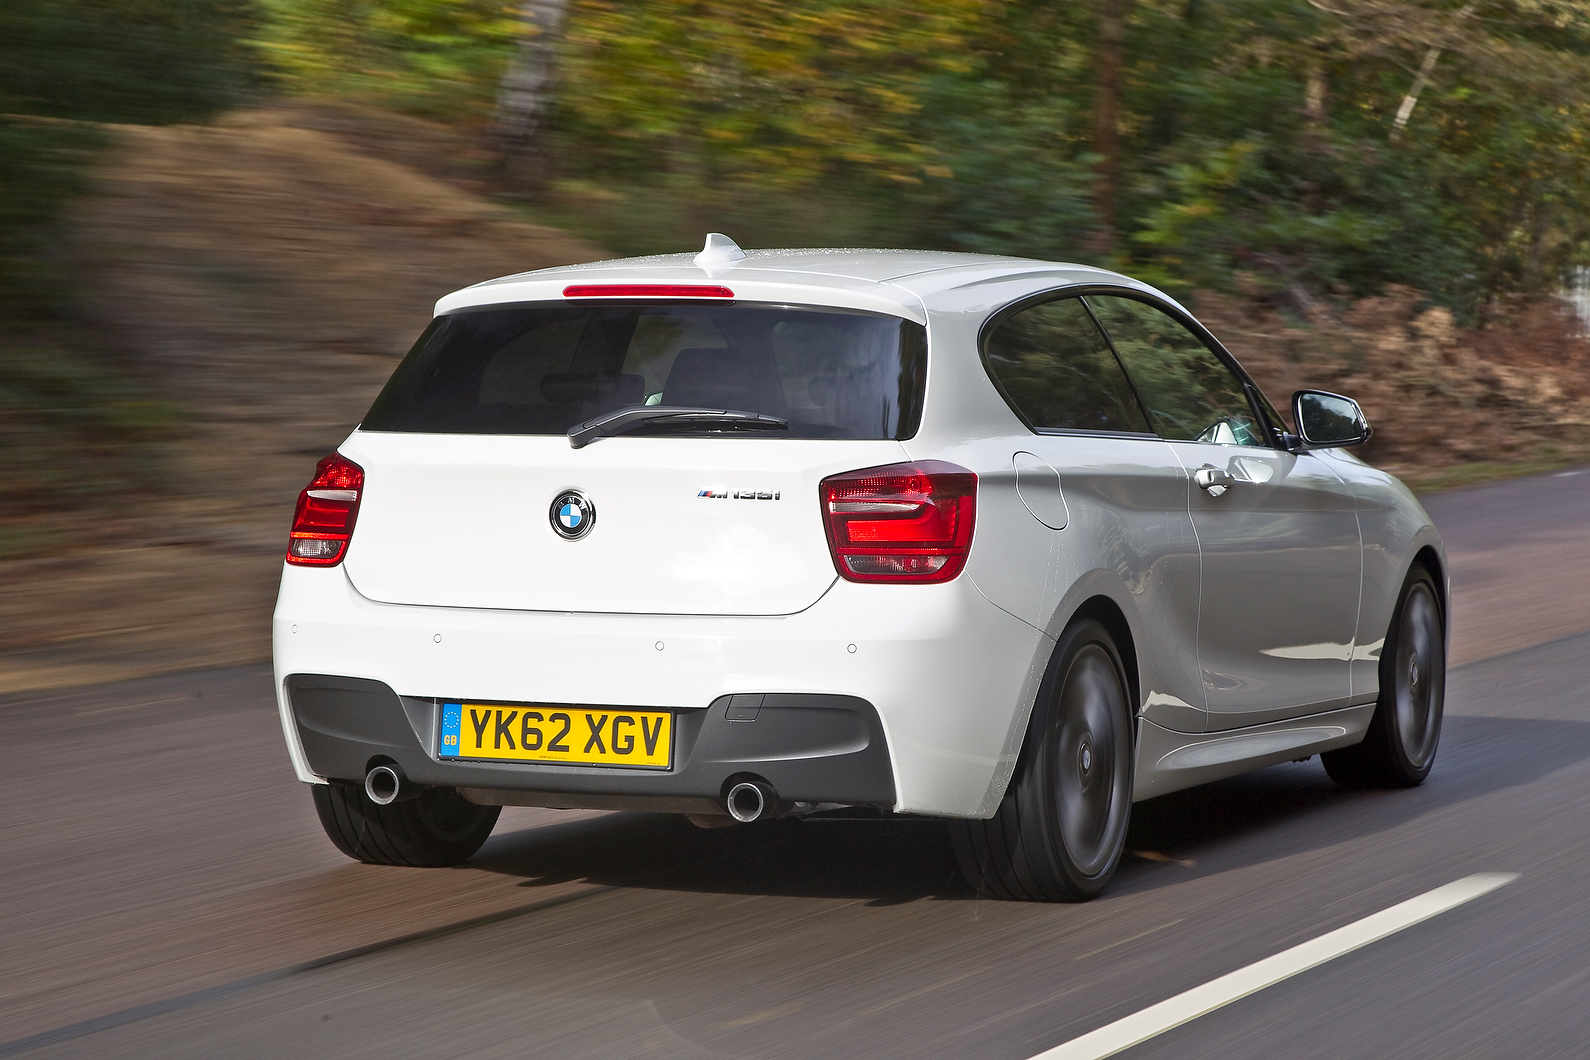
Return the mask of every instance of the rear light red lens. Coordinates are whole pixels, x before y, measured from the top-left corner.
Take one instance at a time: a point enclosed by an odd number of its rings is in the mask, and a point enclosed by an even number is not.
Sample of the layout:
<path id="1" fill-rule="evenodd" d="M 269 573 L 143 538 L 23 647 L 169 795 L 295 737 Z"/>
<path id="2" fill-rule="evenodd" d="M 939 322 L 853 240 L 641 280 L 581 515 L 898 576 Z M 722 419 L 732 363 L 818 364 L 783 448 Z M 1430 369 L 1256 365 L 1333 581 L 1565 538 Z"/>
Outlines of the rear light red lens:
<path id="1" fill-rule="evenodd" d="M 944 461 L 929 460 L 859 470 L 825 478 L 819 488 L 835 568 L 842 577 L 855 582 L 929 583 L 953 580 L 963 569 L 972 540 L 976 507 L 976 474 L 964 468 Z"/>
<path id="2" fill-rule="evenodd" d="M 564 297 L 688 297 L 735 298 L 733 291 L 727 287 L 714 285 L 570 285 L 563 290 Z"/>
<path id="3" fill-rule="evenodd" d="M 314 478 L 298 498 L 286 558 L 288 564 L 310 566 L 335 566 L 344 558 L 355 524 L 364 483 L 364 470 L 335 452 L 318 462 Z"/>

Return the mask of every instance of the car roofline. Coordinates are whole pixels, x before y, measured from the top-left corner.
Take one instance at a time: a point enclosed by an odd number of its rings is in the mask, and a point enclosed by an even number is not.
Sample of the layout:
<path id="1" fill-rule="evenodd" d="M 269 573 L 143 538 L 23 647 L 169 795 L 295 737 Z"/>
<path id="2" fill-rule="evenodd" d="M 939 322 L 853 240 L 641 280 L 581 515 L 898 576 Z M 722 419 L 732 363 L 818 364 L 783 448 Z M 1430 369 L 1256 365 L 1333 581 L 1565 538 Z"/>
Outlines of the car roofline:
<path id="1" fill-rule="evenodd" d="M 797 250 L 789 251 L 751 251 L 746 259 L 728 268 L 696 266 L 687 254 L 619 259 L 531 271 L 492 279 L 451 292 L 436 302 L 435 315 L 491 305 L 564 300 L 562 288 L 578 278 L 608 284 L 700 283 L 738 287 L 744 301 L 789 301 L 796 296 L 801 303 L 894 313 L 925 322 L 926 305 L 919 281 L 930 277 L 946 280 L 958 273 L 967 275 L 967 284 L 932 285 L 940 290 L 989 282 L 1002 282 L 1047 273 L 1064 282 L 1057 285 L 1116 284 L 1165 297 L 1162 293 L 1125 275 L 1088 265 L 1001 256 L 922 252 L 834 250 Z M 896 258 L 915 258 L 917 266 L 871 276 L 855 274 L 863 270 L 827 269 L 808 264 L 779 268 L 780 258 L 797 254 L 858 258 L 873 255 L 877 263 Z M 941 255 L 956 259 L 935 264 L 932 259 Z"/>

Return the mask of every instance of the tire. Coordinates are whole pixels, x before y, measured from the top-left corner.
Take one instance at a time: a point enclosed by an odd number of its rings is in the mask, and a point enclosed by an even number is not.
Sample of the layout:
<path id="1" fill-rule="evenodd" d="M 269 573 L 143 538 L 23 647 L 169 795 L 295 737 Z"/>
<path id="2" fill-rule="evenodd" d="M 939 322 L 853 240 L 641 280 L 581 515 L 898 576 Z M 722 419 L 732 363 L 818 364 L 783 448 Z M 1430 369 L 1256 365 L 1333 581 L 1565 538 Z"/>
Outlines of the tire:
<path id="1" fill-rule="evenodd" d="M 1420 784 L 1429 774 L 1438 745 L 1443 711 L 1446 661 L 1444 624 L 1434 579 L 1423 566 L 1415 566 L 1406 578 L 1383 649 L 1379 668 L 1380 696 L 1364 740 L 1357 745 L 1324 753 L 1321 757 L 1330 778 L 1346 787 L 1411 787 Z"/>
<path id="2" fill-rule="evenodd" d="M 1123 850 L 1131 808 L 1133 755 L 1132 714 L 1120 655 L 1108 631 L 1094 620 L 1079 620 L 1070 625 L 1061 638 L 1035 705 L 1017 771 L 993 819 L 950 822 L 952 843 L 962 874 L 980 894 L 1008 900 L 1085 901 L 1098 895 L 1114 873 Z"/>
<path id="3" fill-rule="evenodd" d="M 318 784 L 312 786 L 315 806 L 327 836 L 340 851 L 352 859 L 369 864 L 422 867 L 442 867 L 461 863 L 478 851 L 492 831 L 500 813 L 500 807 L 474 805 L 450 788 L 430 788 L 417 798 L 381 806 L 371 801 L 360 787 Z"/>

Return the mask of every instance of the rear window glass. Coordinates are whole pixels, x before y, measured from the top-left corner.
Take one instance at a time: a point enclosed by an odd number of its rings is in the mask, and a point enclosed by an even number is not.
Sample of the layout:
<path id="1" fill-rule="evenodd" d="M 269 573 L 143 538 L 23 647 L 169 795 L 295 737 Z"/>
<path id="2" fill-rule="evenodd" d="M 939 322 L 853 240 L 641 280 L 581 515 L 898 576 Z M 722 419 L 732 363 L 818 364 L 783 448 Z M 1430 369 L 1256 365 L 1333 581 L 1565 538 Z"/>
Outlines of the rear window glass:
<path id="1" fill-rule="evenodd" d="M 787 418 L 789 430 L 737 436 L 900 440 L 914 435 L 920 419 L 926 361 L 926 333 L 920 325 L 896 317 L 839 309 L 745 304 L 653 303 L 528 303 L 458 311 L 435 319 L 380 393 L 361 427 L 369 431 L 477 434 L 562 434 L 587 419 L 633 405 L 669 405 L 753 412 Z"/>

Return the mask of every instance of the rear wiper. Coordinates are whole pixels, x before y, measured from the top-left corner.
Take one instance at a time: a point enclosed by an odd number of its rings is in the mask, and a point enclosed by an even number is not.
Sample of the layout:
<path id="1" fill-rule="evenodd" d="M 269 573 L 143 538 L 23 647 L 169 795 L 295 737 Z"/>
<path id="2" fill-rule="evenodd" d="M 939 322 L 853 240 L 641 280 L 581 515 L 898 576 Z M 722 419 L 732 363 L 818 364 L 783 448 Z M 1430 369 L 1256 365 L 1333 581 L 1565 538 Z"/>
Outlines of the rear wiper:
<path id="1" fill-rule="evenodd" d="M 745 411 L 661 405 L 636 405 L 615 410 L 571 427 L 567 433 L 572 448 L 581 448 L 600 437 L 618 434 L 644 426 L 686 430 L 788 430 L 788 419 Z"/>

